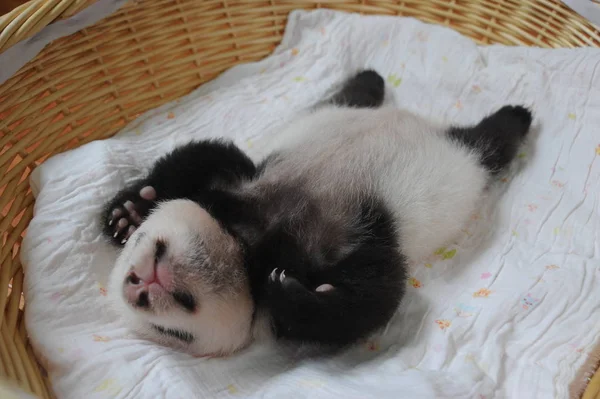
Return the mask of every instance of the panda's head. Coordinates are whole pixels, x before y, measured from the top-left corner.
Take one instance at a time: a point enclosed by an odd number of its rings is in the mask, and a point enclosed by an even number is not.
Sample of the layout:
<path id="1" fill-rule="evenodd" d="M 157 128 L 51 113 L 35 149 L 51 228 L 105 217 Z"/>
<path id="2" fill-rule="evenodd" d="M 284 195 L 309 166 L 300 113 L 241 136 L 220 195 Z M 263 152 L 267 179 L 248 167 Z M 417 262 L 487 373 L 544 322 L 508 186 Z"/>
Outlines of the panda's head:
<path id="1" fill-rule="evenodd" d="M 219 225 L 203 208 L 190 200 L 175 200 L 161 203 L 131 236 L 118 258 L 110 277 L 108 293 L 118 313 L 130 327 L 143 337 L 197 356 L 217 356 L 229 354 L 244 347 L 251 341 L 254 306 L 244 265 L 242 250 L 238 242 Z"/>

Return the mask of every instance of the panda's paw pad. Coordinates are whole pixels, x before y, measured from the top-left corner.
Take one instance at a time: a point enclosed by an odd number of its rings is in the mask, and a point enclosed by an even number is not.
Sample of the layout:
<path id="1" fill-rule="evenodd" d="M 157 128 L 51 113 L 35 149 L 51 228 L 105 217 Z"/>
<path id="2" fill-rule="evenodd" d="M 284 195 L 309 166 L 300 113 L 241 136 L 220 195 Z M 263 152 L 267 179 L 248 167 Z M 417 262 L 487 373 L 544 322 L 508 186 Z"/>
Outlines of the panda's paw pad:
<path id="1" fill-rule="evenodd" d="M 105 224 L 104 231 L 117 245 L 124 245 L 131 236 L 140 225 L 149 212 L 155 199 L 157 198 L 156 190 L 151 186 L 144 186 L 141 190 L 129 193 L 121 193 L 115 198 L 105 214 Z"/>
<path id="2" fill-rule="evenodd" d="M 322 293 L 327 292 L 334 290 L 334 286 L 326 283 L 327 284 L 322 284 L 316 287 L 315 291 L 318 293 Z"/>

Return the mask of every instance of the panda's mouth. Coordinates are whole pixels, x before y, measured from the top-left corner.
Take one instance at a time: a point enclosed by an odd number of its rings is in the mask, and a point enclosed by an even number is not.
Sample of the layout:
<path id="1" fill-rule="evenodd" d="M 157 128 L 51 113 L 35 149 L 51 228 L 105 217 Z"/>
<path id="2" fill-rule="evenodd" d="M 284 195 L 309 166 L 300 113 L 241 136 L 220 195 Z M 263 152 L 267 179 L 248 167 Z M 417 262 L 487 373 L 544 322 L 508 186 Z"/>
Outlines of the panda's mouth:
<path id="1" fill-rule="evenodd" d="M 177 329 L 164 327 L 157 325 L 152 324 L 152 328 L 161 334 L 167 336 L 171 337 L 188 344 L 194 342 L 194 336 L 190 333 L 186 331 Z"/>

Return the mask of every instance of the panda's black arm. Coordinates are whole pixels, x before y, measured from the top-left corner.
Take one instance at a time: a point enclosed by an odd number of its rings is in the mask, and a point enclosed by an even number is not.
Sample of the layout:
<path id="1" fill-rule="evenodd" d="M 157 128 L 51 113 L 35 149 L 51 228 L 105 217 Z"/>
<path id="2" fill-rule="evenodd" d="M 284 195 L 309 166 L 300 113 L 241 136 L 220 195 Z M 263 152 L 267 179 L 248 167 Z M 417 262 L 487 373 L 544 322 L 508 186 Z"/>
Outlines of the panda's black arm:
<path id="1" fill-rule="evenodd" d="M 231 142 L 213 139 L 193 142 L 177 148 L 157 161 L 144 181 L 145 186 L 153 186 L 159 199 L 165 199 L 188 198 L 209 188 L 216 183 L 227 185 L 235 184 L 243 179 L 252 179 L 256 173 L 256 167 L 247 155 Z"/>
<path id="2" fill-rule="evenodd" d="M 258 170 L 250 158 L 234 144 L 228 141 L 212 139 L 192 142 L 177 148 L 157 160 L 147 175 L 120 191 L 106 206 L 102 214 L 103 232 L 116 244 L 121 246 L 159 201 L 182 198 L 193 199 L 212 189 L 217 184 L 222 187 L 234 185 L 241 180 L 254 178 Z"/>
<path id="3" fill-rule="evenodd" d="M 363 214 L 363 233 L 351 252 L 333 264 L 322 264 L 322 260 L 305 250 L 299 237 L 289 233 L 289 228 L 278 228 L 266 235 L 262 243 L 256 249 L 250 272 L 250 276 L 256 301 L 270 311 L 277 336 L 288 340 L 342 346 L 353 343 L 386 325 L 397 308 L 405 290 L 406 262 L 398 250 L 396 235 L 390 216 L 377 206 L 366 205 Z"/>

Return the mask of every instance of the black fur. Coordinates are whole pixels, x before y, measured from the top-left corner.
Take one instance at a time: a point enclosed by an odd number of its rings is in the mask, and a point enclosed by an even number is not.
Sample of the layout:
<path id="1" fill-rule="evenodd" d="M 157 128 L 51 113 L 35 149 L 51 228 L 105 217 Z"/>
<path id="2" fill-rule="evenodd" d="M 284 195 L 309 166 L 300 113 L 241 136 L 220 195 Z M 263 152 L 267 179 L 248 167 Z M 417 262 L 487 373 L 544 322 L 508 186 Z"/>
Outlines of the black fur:
<path id="1" fill-rule="evenodd" d="M 522 106 L 506 106 L 490 115 L 473 127 L 454 127 L 448 130 L 448 134 L 451 138 L 472 148 L 480 154 L 480 162 L 492 175 L 503 171 L 515 157 L 519 147 L 528 133 L 532 120 L 532 113 Z"/>
<path id="2" fill-rule="evenodd" d="M 226 141 L 212 140 L 190 143 L 159 159 L 146 178 L 121 191 L 107 206 L 103 216 L 104 233 L 116 244 L 120 246 L 124 232 L 116 231 L 112 213 L 117 208 L 131 224 L 138 225 L 122 204 L 129 199 L 134 203 L 136 211 L 143 220 L 158 201 L 179 198 L 189 198 L 204 208 L 243 245 L 252 295 L 258 307 L 266 308 L 271 314 L 276 335 L 284 339 L 343 346 L 354 342 L 386 324 L 399 304 L 405 290 L 406 262 L 398 247 L 399 239 L 394 221 L 382 200 L 373 196 L 359 199 L 349 225 L 338 226 L 311 195 L 292 183 L 282 182 L 265 197 L 244 193 L 240 188 L 244 182 L 260 178 L 264 165 L 276 168 L 277 156 L 268 157 L 258 168 L 236 145 Z M 448 136 L 479 151 L 482 165 L 493 173 L 502 170 L 512 159 L 531 122 L 531 114 L 522 107 L 504 107 L 472 128 L 449 128 Z M 378 107 L 384 97 L 384 81 L 375 71 L 364 71 L 349 80 L 329 102 L 350 107 Z M 195 299 L 176 293 L 173 298 L 182 306 L 191 311 L 196 307 Z M 156 189 L 157 197 L 154 201 L 143 200 L 138 192 L 147 185 Z M 317 247 L 309 247 L 302 233 L 308 230 L 320 233 Z M 188 332 L 173 332 L 156 325 L 156 330 L 185 340 L 194 339 Z M 326 283 L 335 287 L 329 291 L 316 293 L 315 288 Z M 285 212 L 294 208 L 293 215 Z"/>

